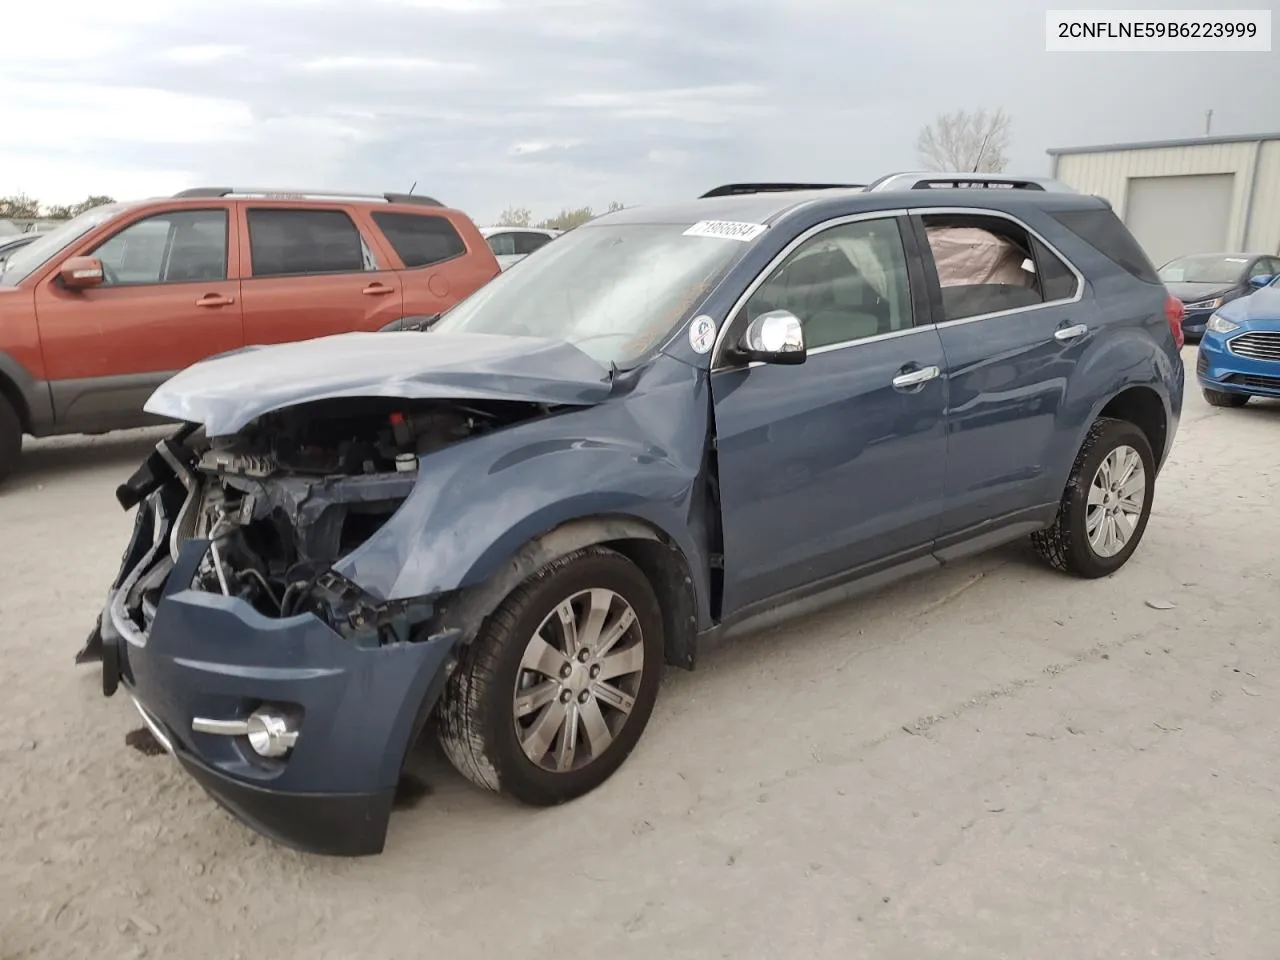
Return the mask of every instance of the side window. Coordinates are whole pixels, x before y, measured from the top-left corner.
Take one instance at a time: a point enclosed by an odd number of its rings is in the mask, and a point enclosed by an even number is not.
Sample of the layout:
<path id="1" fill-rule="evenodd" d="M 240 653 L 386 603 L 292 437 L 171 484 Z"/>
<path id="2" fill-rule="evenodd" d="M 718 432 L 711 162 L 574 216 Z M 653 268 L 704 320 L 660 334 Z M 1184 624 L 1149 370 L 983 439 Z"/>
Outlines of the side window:
<path id="1" fill-rule="evenodd" d="M 1039 280 L 1042 293 L 1046 302 L 1072 299 L 1077 293 L 1078 282 L 1077 278 L 1065 263 L 1037 238 L 1032 237 L 1035 267 Z"/>
<path id="2" fill-rule="evenodd" d="M 1272 268 L 1272 262 L 1267 258 L 1259 258 L 1254 264 L 1249 271 L 1247 280 L 1260 276 L 1272 275 L 1274 272 Z"/>
<path id="3" fill-rule="evenodd" d="M 1280 259 L 1274 258 L 1268 258 L 1268 269 L 1267 273 L 1273 277 L 1280 275 Z"/>
<path id="4" fill-rule="evenodd" d="M 101 244 L 89 254 L 102 261 L 104 268 L 104 285 L 148 284 L 226 280 L 227 274 L 228 213 L 224 210 L 182 210 L 158 214 L 133 223 Z"/>
<path id="5" fill-rule="evenodd" d="M 748 300 L 745 310 L 749 320 L 771 310 L 784 309 L 796 315 L 802 323 L 808 350 L 838 344 L 909 328 L 913 325 L 906 258 L 898 222 L 892 218 L 856 222 L 834 227 L 811 238 L 794 250 Z"/>
<path id="6" fill-rule="evenodd" d="M 1077 280 L 1065 263 L 1019 225 L 1002 217 L 968 214 L 941 214 L 922 217 L 941 289 L 945 320 L 954 320 L 1025 308 L 1075 296 Z"/>
<path id="7" fill-rule="evenodd" d="M 247 211 L 253 277 L 359 272 L 378 269 L 353 220 L 342 210 L 325 210 L 258 208 Z"/>
<path id="8" fill-rule="evenodd" d="M 511 255 L 516 255 L 515 234 L 507 232 L 492 235 L 487 238 L 487 242 L 491 250 L 496 256 Z"/>
<path id="9" fill-rule="evenodd" d="M 527 255 L 546 245 L 552 238 L 545 234 L 533 232 L 520 232 L 515 239 L 515 253 L 522 255 Z"/>
<path id="10" fill-rule="evenodd" d="M 407 268 L 423 267 L 464 255 L 466 251 L 465 244 L 450 221 L 446 218 L 433 215 L 392 212 L 373 212 L 372 217 L 377 227 L 383 233 Z"/>

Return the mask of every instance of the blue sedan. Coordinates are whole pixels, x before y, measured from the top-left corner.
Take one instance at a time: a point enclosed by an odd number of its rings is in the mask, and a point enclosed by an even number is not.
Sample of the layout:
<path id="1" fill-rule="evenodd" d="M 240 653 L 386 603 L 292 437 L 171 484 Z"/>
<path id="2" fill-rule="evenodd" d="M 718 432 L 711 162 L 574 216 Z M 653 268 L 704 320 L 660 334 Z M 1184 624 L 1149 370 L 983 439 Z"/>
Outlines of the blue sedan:
<path id="1" fill-rule="evenodd" d="M 1243 407 L 1251 396 L 1280 397 L 1280 277 L 1275 277 L 1269 284 L 1250 295 L 1227 303 L 1210 317 L 1199 346 L 1197 376 L 1205 398 L 1212 406 Z"/>

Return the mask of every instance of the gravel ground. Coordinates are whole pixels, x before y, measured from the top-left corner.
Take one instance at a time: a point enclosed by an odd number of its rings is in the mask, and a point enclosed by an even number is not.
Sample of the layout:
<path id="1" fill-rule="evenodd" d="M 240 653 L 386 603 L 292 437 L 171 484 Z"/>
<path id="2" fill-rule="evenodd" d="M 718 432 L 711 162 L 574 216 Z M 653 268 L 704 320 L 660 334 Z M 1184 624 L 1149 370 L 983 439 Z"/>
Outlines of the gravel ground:
<path id="1" fill-rule="evenodd" d="M 1275 958 L 1280 947 L 1280 763 L 1276 487 L 1280 482 L 1280 404 L 1254 402 L 1242 410 L 1212 410 L 1193 389 L 1142 547 L 1120 575 L 1098 582 L 1080 582 L 1043 570 L 1015 546 L 806 619 L 706 651 L 697 673 L 668 672 L 652 724 L 629 763 L 597 793 L 559 809 L 532 811 L 473 790 L 436 757 L 426 758 L 433 792 L 393 818 L 386 854 L 361 861 L 318 858 L 283 850 L 234 823 L 164 756 L 146 757 L 123 743 L 138 720 L 124 698 L 103 699 L 94 670 L 71 665 L 123 550 L 129 522 L 111 492 L 147 451 L 155 432 L 31 443 L 22 473 L 0 493 L 0 633 L 7 649 L 0 663 L 0 958 L 344 958 L 556 956 L 1022 958 Z"/>

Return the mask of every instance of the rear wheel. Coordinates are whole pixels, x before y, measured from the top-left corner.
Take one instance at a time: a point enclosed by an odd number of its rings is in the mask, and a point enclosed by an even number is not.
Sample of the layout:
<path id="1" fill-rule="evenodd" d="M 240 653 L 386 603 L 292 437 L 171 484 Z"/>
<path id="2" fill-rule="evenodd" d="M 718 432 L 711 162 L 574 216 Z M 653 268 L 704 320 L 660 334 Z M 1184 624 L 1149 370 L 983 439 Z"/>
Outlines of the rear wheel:
<path id="1" fill-rule="evenodd" d="M 1103 577 L 1119 569 L 1129 559 L 1143 536 L 1149 518 L 1154 490 L 1156 466 L 1149 442 L 1141 429 L 1127 421 L 1105 418 L 1094 422 L 1077 456 L 1053 526 L 1032 536 L 1033 544 L 1039 554 L 1055 568 L 1086 578 Z"/>
<path id="2" fill-rule="evenodd" d="M 1217 407 L 1226 407 L 1237 408 L 1245 406 L 1249 399 L 1249 395 L 1214 390 L 1207 388 L 1201 388 L 1204 398 L 1208 404 Z"/>
<path id="3" fill-rule="evenodd" d="M 22 427 L 17 413 L 7 399 L 0 395 L 0 482 L 4 481 L 15 469 L 20 456 L 22 441 Z"/>
<path id="4" fill-rule="evenodd" d="M 479 786 L 500 791 L 531 805 L 553 805 L 581 796 L 603 783 L 625 760 L 640 737 L 654 706 L 663 658 L 662 618 L 657 598 L 645 575 L 621 553 L 593 546 L 552 562 L 513 591 L 487 620 L 453 674 L 441 708 L 439 734 L 445 753 L 461 773 Z"/>

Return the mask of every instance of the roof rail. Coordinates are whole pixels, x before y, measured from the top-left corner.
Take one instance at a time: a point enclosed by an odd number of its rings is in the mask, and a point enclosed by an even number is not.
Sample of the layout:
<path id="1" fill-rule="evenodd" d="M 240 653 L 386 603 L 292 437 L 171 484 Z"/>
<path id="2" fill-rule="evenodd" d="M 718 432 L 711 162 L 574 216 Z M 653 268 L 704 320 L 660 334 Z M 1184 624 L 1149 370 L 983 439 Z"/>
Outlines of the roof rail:
<path id="1" fill-rule="evenodd" d="M 379 194 L 370 194 L 339 191 L 293 190 L 261 188 L 205 187 L 196 187 L 183 190 L 175 194 L 173 198 L 229 198 L 346 200 L 373 201 L 441 207 L 442 203 L 430 196 L 391 192 Z"/>
<path id="2" fill-rule="evenodd" d="M 999 173 L 947 172 L 918 171 L 888 174 L 876 180 L 865 189 L 869 192 L 893 190 L 934 189 L 942 188 L 963 189 L 1017 189 L 1047 192 L 1059 192 L 1076 193 L 1073 189 L 1058 181 L 1049 178 L 1018 176 Z"/>
<path id="3" fill-rule="evenodd" d="M 719 186 L 701 195 L 700 199 L 756 193 L 835 189 L 861 189 L 863 184 L 852 184 L 765 182 L 758 183 L 736 183 Z"/>

